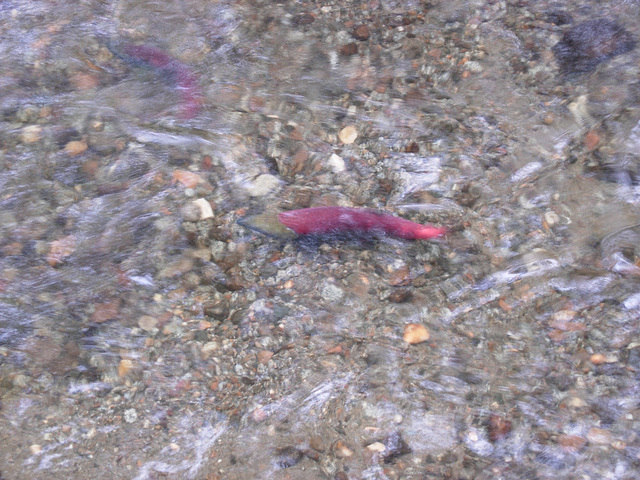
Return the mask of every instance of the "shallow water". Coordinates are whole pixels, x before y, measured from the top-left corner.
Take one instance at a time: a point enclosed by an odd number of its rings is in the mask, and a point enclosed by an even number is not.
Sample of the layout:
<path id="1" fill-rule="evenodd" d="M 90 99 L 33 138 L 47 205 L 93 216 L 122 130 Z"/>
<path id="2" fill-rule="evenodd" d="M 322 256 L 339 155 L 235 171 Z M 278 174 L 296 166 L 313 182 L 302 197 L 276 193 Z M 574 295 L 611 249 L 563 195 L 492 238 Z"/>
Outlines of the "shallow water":
<path id="1" fill-rule="evenodd" d="M 623 48 L 588 72 L 561 72 L 552 50 L 570 27 L 595 18 L 610 18 L 637 37 L 638 6 L 632 2 L 326 2 L 308 5 L 297 2 L 40 2 L 14 1 L 1 3 L 0 130 L 0 478 L 370 479 L 475 478 L 636 478 L 640 459 L 638 378 L 640 338 L 638 180 L 638 50 Z M 247 215 L 326 205 L 376 208 L 419 222 L 449 226 L 445 239 L 412 242 L 393 238 L 276 239 L 246 229 L 236 221 Z M 424 325 L 430 338 L 411 344 L 407 324 Z M 583 51 L 617 51 L 610 38 Z M 580 56 L 581 68 L 594 62 Z"/>

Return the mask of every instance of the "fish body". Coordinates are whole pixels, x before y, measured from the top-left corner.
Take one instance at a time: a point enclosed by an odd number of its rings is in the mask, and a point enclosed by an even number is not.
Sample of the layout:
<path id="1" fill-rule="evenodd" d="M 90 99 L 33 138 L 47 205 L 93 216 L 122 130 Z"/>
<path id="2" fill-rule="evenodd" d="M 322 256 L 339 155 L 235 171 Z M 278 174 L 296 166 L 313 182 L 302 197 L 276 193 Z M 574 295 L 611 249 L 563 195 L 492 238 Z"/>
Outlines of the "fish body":
<path id="1" fill-rule="evenodd" d="M 276 215 L 268 213 L 246 217 L 239 220 L 240 224 L 251 229 L 280 238 L 293 238 L 310 235 L 322 236 L 327 235 L 388 235 L 406 239 L 432 239 L 443 235 L 447 232 L 446 228 L 420 224 L 388 214 L 367 209 L 340 207 L 317 207 L 283 212 Z"/>
<path id="2" fill-rule="evenodd" d="M 429 239 L 443 236 L 447 229 L 430 225 L 423 225 L 388 214 L 365 209 L 341 207 L 316 207 L 283 212 L 278 215 L 278 220 L 284 225 L 299 235 L 319 235 L 337 233 L 380 233 L 407 239 Z"/>

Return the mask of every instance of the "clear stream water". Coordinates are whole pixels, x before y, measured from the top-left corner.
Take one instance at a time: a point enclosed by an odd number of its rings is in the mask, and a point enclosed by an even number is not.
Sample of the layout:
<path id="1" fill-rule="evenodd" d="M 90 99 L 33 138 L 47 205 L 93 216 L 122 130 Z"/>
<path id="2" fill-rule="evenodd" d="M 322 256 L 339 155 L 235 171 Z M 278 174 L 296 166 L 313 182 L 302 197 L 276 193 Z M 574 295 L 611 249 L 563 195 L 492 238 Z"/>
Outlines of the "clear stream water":
<path id="1" fill-rule="evenodd" d="M 39 478 L 232 479 L 639 478 L 640 259 L 639 178 L 640 114 L 638 88 L 638 2 L 616 1 L 279 2 L 186 0 L 179 2 L 121 1 L 3 1 L 0 8 L 0 479 Z M 289 240 L 267 237 L 237 224 L 242 216 L 323 205 L 368 207 L 451 228 L 444 239 L 411 242 L 392 238 L 334 238 Z M 567 31 L 586 21 L 605 18 L 615 23 L 583 34 L 571 48 L 587 71 L 561 70 L 553 51 Z M 408 323 L 424 326 L 430 337 L 416 344 L 407 335 Z"/>

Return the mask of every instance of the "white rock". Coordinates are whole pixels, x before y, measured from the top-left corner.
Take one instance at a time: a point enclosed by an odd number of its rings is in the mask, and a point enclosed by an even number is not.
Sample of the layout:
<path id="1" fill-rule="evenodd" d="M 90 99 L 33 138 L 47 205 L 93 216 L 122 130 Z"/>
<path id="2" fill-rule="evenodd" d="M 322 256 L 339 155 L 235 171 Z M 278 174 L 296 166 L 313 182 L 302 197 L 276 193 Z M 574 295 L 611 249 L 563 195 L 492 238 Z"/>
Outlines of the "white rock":
<path id="1" fill-rule="evenodd" d="M 366 447 L 369 451 L 380 453 L 385 451 L 386 447 L 383 443 L 379 442 L 374 442 Z"/>
<path id="2" fill-rule="evenodd" d="M 132 408 L 130 409 L 125 410 L 124 414 L 124 418 L 127 423 L 132 423 L 136 421 L 137 419 L 137 413 L 135 409 Z"/>
<path id="3" fill-rule="evenodd" d="M 248 194 L 253 197 L 259 197 L 264 196 L 272 192 L 279 184 L 279 180 L 274 175 L 268 174 L 262 174 L 255 178 L 253 182 L 246 187 Z"/>
<path id="4" fill-rule="evenodd" d="M 550 211 L 545 212 L 544 217 L 545 222 L 551 227 L 559 223 L 561 219 L 560 218 L 558 214 L 553 211 L 549 210 Z"/>
<path id="5" fill-rule="evenodd" d="M 210 203 L 204 198 L 200 198 L 191 202 L 198 207 L 200 212 L 200 220 L 204 220 L 215 217 Z"/>
<path id="6" fill-rule="evenodd" d="M 328 158 L 327 164 L 333 172 L 338 173 L 345 171 L 346 168 L 344 160 L 341 157 L 334 153 Z"/>

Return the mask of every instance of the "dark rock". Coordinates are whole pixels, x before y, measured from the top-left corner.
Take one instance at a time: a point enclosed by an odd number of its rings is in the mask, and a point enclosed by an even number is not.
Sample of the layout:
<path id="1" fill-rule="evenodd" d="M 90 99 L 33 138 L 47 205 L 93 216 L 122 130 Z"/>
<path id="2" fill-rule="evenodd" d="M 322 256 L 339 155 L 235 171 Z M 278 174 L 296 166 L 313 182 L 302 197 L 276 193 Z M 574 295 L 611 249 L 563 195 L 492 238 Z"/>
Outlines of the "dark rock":
<path id="1" fill-rule="evenodd" d="M 489 438 L 492 442 L 498 441 L 504 438 L 511 432 L 512 428 L 512 423 L 511 421 L 493 413 L 489 418 L 487 427 Z"/>
<path id="2" fill-rule="evenodd" d="M 569 24 L 573 22 L 573 18 L 568 12 L 564 11 L 552 11 L 547 14 L 547 21 L 556 25 L 564 25 Z"/>
<path id="3" fill-rule="evenodd" d="M 292 23 L 295 25 L 308 25 L 314 22 L 316 17 L 312 14 L 308 13 L 305 12 L 297 15 L 292 18 Z"/>
<path id="4" fill-rule="evenodd" d="M 297 464 L 303 458 L 303 453 L 299 450 L 290 446 L 286 447 L 280 448 L 276 450 L 275 463 L 279 468 L 288 468 L 293 466 Z"/>
<path id="5" fill-rule="evenodd" d="M 357 53 L 358 52 L 358 48 L 356 43 L 355 42 L 351 42 L 342 46 L 339 51 L 339 53 L 343 56 L 351 56 Z"/>
<path id="6" fill-rule="evenodd" d="M 412 292 L 408 289 L 401 288 L 394 291 L 389 295 L 388 300 L 393 303 L 401 303 L 409 301 L 412 297 Z"/>
<path id="7" fill-rule="evenodd" d="M 384 444 L 386 448 L 382 454 L 382 456 L 384 463 L 390 463 L 394 461 L 398 456 L 404 455 L 411 452 L 411 448 L 407 444 L 402 438 L 400 432 L 394 432 L 387 437 L 382 443 Z"/>
<path id="8" fill-rule="evenodd" d="M 629 33 L 616 23 L 606 19 L 598 19 L 584 22 L 571 28 L 565 32 L 560 42 L 553 47 L 554 54 L 563 74 L 575 74 L 591 72 L 600 63 L 620 54 L 626 53 L 635 47 L 636 41 L 633 35 Z"/>

